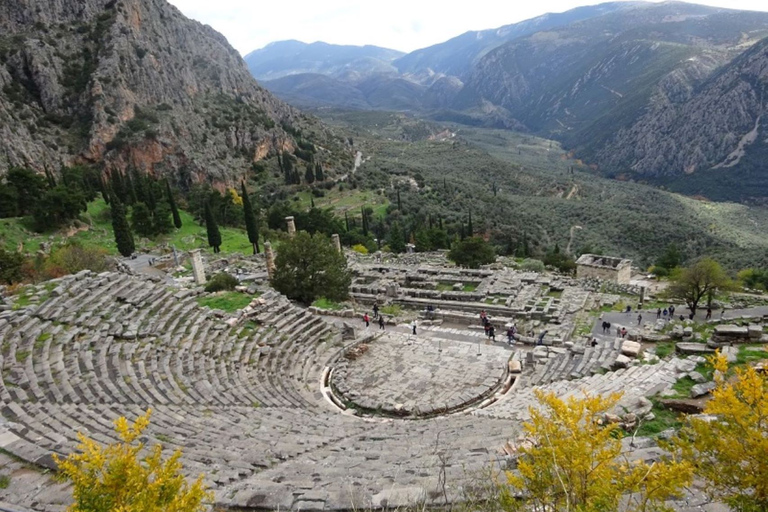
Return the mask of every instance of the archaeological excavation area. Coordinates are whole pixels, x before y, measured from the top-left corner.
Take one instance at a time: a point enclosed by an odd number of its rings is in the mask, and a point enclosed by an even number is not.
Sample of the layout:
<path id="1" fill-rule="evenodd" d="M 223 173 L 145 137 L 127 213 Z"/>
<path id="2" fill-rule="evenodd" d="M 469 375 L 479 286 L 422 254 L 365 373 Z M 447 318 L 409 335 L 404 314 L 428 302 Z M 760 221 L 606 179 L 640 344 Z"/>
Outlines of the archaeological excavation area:
<path id="1" fill-rule="evenodd" d="M 219 507 L 252 510 L 346 510 L 424 504 L 439 505 L 465 499 L 468 488 L 484 471 L 509 467 L 521 428 L 535 402 L 534 389 L 550 390 L 563 397 L 576 394 L 624 392 L 616 415 L 640 418 L 651 410 L 647 397 L 661 393 L 692 368 L 689 361 L 672 357 L 662 361 L 613 336 L 590 337 L 576 334 L 582 312 L 618 301 L 619 285 L 608 284 L 595 292 L 595 282 L 515 270 L 501 265 L 473 272 L 448 266 L 441 255 L 409 256 L 395 262 L 382 262 L 379 257 L 356 257 L 351 263 L 356 276 L 351 293 L 359 310 L 333 313 L 299 307 L 269 288 L 263 279 L 264 261 L 256 259 L 251 305 L 232 314 L 199 306 L 200 287 L 150 276 L 84 272 L 37 286 L 24 303 L 6 302 L 0 312 L 2 384 L 0 388 L 0 449 L 36 467 L 54 469 L 53 454 L 66 455 L 76 448 L 78 431 L 104 444 L 117 441 L 112 422 L 123 414 L 132 420 L 152 408 L 146 442 L 183 450 L 182 463 L 190 477 L 203 473 Z M 374 323 L 367 329 L 359 318 L 374 302 L 407 308 L 418 316 L 418 335 L 388 316 L 385 330 Z M 20 490 L 13 503 L 39 510 L 64 510 L 68 498 L 63 484 L 54 484 L 31 496 Z M 487 340 L 477 318 L 483 309 L 497 326 L 496 343 Z M 513 346 L 506 343 L 505 329 L 513 323 L 521 333 Z M 638 447 L 637 456 L 651 459 L 660 452 L 653 446 Z"/>

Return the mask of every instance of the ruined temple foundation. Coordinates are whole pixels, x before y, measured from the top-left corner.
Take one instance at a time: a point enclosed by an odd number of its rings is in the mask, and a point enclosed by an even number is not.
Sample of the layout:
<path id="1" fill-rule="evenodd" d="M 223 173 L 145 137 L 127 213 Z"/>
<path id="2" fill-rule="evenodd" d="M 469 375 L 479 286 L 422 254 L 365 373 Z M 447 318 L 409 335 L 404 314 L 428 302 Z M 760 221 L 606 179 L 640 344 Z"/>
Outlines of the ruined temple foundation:
<path id="1" fill-rule="evenodd" d="M 631 279 L 631 260 L 605 256 L 590 254 L 584 254 L 576 261 L 577 269 L 577 279 L 583 279 L 596 278 L 615 282 L 619 284 L 629 284 Z"/>

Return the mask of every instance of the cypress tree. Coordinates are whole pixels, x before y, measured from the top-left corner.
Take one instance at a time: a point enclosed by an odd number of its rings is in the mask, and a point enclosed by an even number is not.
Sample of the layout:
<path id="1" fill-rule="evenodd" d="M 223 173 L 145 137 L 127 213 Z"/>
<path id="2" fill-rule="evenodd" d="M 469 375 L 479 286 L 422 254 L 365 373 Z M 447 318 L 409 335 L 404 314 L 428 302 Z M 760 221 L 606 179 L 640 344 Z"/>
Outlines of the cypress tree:
<path id="1" fill-rule="evenodd" d="M 362 205 L 361 207 L 362 225 L 363 235 L 366 236 L 368 235 L 368 227 L 367 218 L 366 214 L 365 209 Z"/>
<path id="2" fill-rule="evenodd" d="M 318 162 L 315 166 L 315 180 L 319 182 L 325 181 L 324 180 L 324 172 L 322 166 Z"/>
<path id="3" fill-rule="evenodd" d="M 346 232 L 349 232 L 350 230 L 350 224 L 348 214 L 349 213 L 345 211 L 345 222 Z"/>
<path id="4" fill-rule="evenodd" d="M 125 185 L 123 179 L 122 173 L 118 170 L 113 170 L 110 174 L 110 181 L 111 189 L 116 197 L 123 203 L 123 205 L 127 204 L 126 192 Z"/>
<path id="5" fill-rule="evenodd" d="M 150 210 L 154 212 L 156 210 L 157 204 L 155 194 L 154 192 L 155 182 L 149 178 L 145 178 L 144 191 L 145 191 L 146 203 Z"/>
<path id="6" fill-rule="evenodd" d="M 116 243 L 119 253 L 125 257 L 129 257 L 135 250 L 135 246 L 134 241 L 126 215 L 126 211 L 125 207 L 115 195 L 111 199 L 111 208 L 112 224 Z"/>
<path id="7" fill-rule="evenodd" d="M 125 178 L 125 193 L 126 203 L 131 205 L 137 203 L 137 197 L 135 187 L 130 173 L 126 173 Z"/>
<path id="8" fill-rule="evenodd" d="M 99 185 L 101 194 L 106 204 L 110 205 L 110 195 L 108 191 L 107 186 L 102 175 L 99 175 L 98 179 L 99 181 Z"/>
<path id="9" fill-rule="evenodd" d="M 215 254 L 220 252 L 220 246 L 222 242 L 220 232 L 214 216 L 208 201 L 205 202 L 205 219 L 208 243 L 213 249 Z"/>
<path id="10" fill-rule="evenodd" d="M 245 220 L 246 229 L 249 240 L 253 247 L 254 254 L 259 254 L 259 249 L 258 245 L 259 241 L 258 223 L 251 204 L 244 182 L 242 184 L 242 189 L 243 209 Z"/>
<path id="11" fill-rule="evenodd" d="M 313 195 L 310 195 L 310 205 L 313 210 L 315 208 L 315 204 Z"/>
<path id="12" fill-rule="evenodd" d="M 305 181 L 307 184 L 311 184 L 315 181 L 315 177 L 311 164 L 308 164 L 305 171 Z"/>
<path id="13" fill-rule="evenodd" d="M 468 227 L 467 225 L 468 236 L 471 237 L 473 236 L 474 232 L 473 228 L 471 210 L 468 215 Z"/>
<path id="14" fill-rule="evenodd" d="M 438 219 L 438 225 L 440 230 L 443 230 L 443 220 L 441 216 L 439 216 Z"/>
<path id="15" fill-rule="evenodd" d="M 182 222 L 180 217 L 179 212 L 177 207 L 168 181 L 166 179 L 166 188 L 167 198 L 171 211 L 173 219 L 174 226 L 179 230 L 182 226 Z"/>

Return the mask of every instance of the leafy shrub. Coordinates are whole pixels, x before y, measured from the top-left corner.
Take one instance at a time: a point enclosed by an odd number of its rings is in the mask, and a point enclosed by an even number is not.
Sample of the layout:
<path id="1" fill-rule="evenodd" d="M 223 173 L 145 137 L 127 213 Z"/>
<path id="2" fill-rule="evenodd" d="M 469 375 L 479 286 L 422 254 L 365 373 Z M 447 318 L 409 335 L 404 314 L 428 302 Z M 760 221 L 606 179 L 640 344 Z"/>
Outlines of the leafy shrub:
<path id="1" fill-rule="evenodd" d="M 352 247 L 352 250 L 360 254 L 364 255 L 369 253 L 368 249 L 363 245 L 361 244 L 357 244 Z"/>
<path id="2" fill-rule="evenodd" d="M 222 272 L 217 274 L 206 284 L 205 291 L 208 292 L 215 292 L 225 290 L 230 291 L 235 289 L 239 282 L 235 277 L 227 273 Z"/>
<path id="3" fill-rule="evenodd" d="M 44 264 L 44 270 L 46 275 L 51 278 L 60 277 L 64 275 L 77 273 L 83 270 L 90 270 L 94 272 L 102 272 L 108 270 L 111 266 L 106 249 L 96 247 L 84 247 L 76 243 L 70 243 L 53 251 Z"/>
<path id="4" fill-rule="evenodd" d="M 526 258 L 521 264 L 521 269 L 526 271 L 533 272 L 544 272 L 545 268 L 544 263 L 538 259 Z"/>

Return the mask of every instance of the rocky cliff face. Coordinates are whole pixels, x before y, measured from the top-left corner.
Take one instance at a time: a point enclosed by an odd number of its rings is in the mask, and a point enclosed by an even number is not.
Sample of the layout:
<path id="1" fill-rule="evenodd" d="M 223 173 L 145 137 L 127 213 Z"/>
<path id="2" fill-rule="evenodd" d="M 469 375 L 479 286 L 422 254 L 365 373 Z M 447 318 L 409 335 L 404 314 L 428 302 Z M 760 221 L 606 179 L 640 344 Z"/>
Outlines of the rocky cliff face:
<path id="1" fill-rule="evenodd" d="M 0 3 L 0 171 L 19 165 L 55 170 L 64 165 L 80 162 L 122 169 L 131 166 L 157 173 L 176 173 L 182 183 L 203 179 L 215 182 L 231 182 L 243 174 L 252 163 L 277 150 L 294 147 L 297 133 L 329 148 L 323 158 L 340 149 L 322 126 L 273 97 L 253 80 L 238 53 L 215 30 L 188 19 L 163 0 L 10 0 Z"/>
<path id="2" fill-rule="evenodd" d="M 652 177 L 667 174 L 689 174 L 708 169 L 718 169 L 723 173 L 740 166 L 751 151 L 765 144 L 768 132 L 765 128 L 766 96 L 768 89 L 768 39 L 764 39 L 709 78 L 696 91 L 686 86 L 690 81 L 683 72 L 666 77 L 654 96 L 651 109 L 630 127 L 619 131 L 597 154 L 598 161 L 607 167 L 630 170 L 638 174 Z M 691 63 L 687 71 L 698 78 L 710 68 L 708 64 Z"/>

